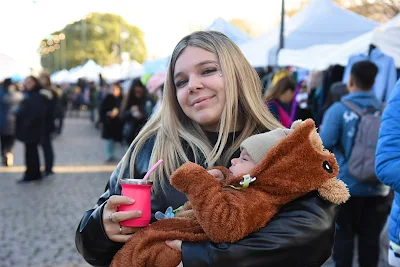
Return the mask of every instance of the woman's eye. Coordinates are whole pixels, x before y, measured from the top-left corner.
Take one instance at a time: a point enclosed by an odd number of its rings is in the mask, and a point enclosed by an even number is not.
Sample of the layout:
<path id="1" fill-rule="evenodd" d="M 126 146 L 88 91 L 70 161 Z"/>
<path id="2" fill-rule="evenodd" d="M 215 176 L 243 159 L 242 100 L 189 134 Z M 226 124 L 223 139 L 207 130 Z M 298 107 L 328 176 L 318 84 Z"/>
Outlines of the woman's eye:
<path id="1" fill-rule="evenodd" d="M 175 85 L 178 89 L 179 88 L 183 86 L 185 86 L 183 85 L 187 82 L 183 80 L 182 81 L 178 81 Z"/>
<path id="2" fill-rule="evenodd" d="M 214 68 L 212 69 L 208 69 L 204 70 L 202 74 L 207 74 L 215 72 L 217 70 Z"/>

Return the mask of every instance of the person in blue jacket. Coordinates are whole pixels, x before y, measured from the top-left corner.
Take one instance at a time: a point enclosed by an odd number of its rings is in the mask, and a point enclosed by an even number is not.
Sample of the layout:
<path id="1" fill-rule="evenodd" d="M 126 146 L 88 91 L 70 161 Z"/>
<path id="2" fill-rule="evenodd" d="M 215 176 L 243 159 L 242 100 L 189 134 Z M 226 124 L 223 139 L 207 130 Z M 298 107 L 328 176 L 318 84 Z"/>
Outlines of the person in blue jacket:
<path id="1" fill-rule="evenodd" d="M 389 236 L 389 248 L 388 261 L 391 266 L 400 266 L 400 79 L 399 79 L 390 97 L 382 117 L 381 125 L 376 153 L 376 159 L 375 166 L 378 179 L 385 184 L 390 186 L 394 191 L 394 198 L 389 218 L 389 226 L 388 230 Z"/>
<path id="2" fill-rule="evenodd" d="M 358 237 L 359 266 L 377 266 L 379 259 L 379 236 L 387 217 L 387 197 L 389 193 L 389 188 L 381 183 L 371 184 L 359 181 L 348 172 L 348 162 L 353 146 L 358 124 L 360 119 L 357 114 L 345 106 L 343 102 L 337 102 L 328 109 L 324 115 L 320 131 L 320 135 L 324 145 L 328 149 L 334 152 L 340 168 L 338 178 L 347 184 L 350 192 L 351 198 L 341 206 L 337 219 L 336 224 L 335 244 L 333 254 L 333 258 L 337 267 L 345 267 L 352 266 L 354 246 L 354 237 Z M 377 65 L 370 61 L 359 61 L 352 66 L 350 78 L 347 85 L 350 93 L 341 98 L 342 101 L 348 101 L 356 105 L 362 109 L 371 108 L 374 110 L 380 110 L 382 106 L 382 102 L 378 99 L 371 90 L 374 84 L 375 77 L 378 71 Z"/>
<path id="3" fill-rule="evenodd" d="M 118 206 L 132 203 L 136 200 L 121 195 L 120 179 L 129 177 L 142 179 L 150 167 L 161 159 L 165 161 L 149 176 L 153 183 L 151 206 L 152 217 L 151 224 L 155 221 L 155 214 L 158 210 L 163 212 L 170 206 L 176 209 L 187 201 L 186 196 L 171 185 L 169 181 L 170 174 L 185 162 L 194 162 L 208 169 L 216 165 L 229 166 L 231 159 L 240 155 L 240 143 L 249 136 L 282 127 L 265 106 L 262 100 L 260 78 L 236 45 L 222 33 L 213 31 L 201 31 L 192 33 L 181 40 L 173 51 L 166 78 L 161 109 L 153 115 L 139 133 L 109 179 L 105 191 L 100 197 L 93 208 L 85 212 L 76 232 L 75 241 L 78 250 L 89 263 L 95 266 L 109 266 L 115 254 L 139 228 L 120 226 L 121 221 L 142 216 L 142 211 L 118 211 Z M 303 197 L 283 206 L 273 219 L 264 227 L 235 243 L 187 242 L 172 240 L 167 244 L 182 253 L 182 263 L 185 267 L 208 266 L 250 266 L 254 267 L 295 266 L 321 266 L 331 255 L 338 206 L 321 199 L 314 190 Z M 287 168 L 297 168 L 295 162 Z"/>

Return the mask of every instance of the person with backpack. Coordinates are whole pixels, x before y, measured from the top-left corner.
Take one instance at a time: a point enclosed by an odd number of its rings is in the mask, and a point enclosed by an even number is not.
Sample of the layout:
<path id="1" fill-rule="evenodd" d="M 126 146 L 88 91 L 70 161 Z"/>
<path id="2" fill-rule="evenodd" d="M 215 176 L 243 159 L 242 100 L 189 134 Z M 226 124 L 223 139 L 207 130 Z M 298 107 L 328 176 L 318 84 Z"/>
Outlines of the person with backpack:
<path id="1" fill-rule="evenodd" d="M 325 147 L 335 153 L 340 169 L 338 177 L 348 185 L 351 197 L 346 203 L 342 205 L 337 218 L 336 227 L 335 243 L 333 253 L 333 258 L 337 267 L 352 266 L 354 247 L 354 238 L 358 236 L 358 256 L 359 266 L 378 266 L 379 256 L 379 238 L 381 230 L 386 222 L 388 207 L 387 197 L 389 193 L 389 187 L 382 184 L 377 180 L 374 172 L 375 152 L 378 136 L 382 106 L 382 102 L 378 100 L 372 91 L 378 69 L 376 65 L 370 61 L 359 61 L 352 66 L 350 78 L 347 85 L 350 93 L 342 97 L 340 102 L 336 102 L 325 112 L 320 129 L 320 135 Z"/>

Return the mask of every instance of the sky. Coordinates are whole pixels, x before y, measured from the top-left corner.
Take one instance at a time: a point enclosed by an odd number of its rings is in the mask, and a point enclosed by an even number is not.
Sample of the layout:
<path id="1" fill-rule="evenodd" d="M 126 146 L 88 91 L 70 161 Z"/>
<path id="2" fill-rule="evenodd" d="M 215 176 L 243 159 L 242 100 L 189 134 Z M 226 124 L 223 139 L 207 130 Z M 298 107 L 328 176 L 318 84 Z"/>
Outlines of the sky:
<path id="1" fill-rule="evenodd" d="M 140 28 L 144 33 L 149 58 L 156 58 L 169 55 L 178 41 L 187 34 L 196 29 L 209 26 L 216 18 L 221 17 L 227 20 L 235 18 L 243 19 L 251 25 L 255 33 L 260 35 L 275 25 L 279 21 L 281 0 L 248 0 L 244 1 L 230 0 L 204 0 L 200 1 L 186 0 L 0 0 L 0 9 L 2 13 L 0 17 L 0 52 L 34 67 L 39 67 L 39 57 L 36 51 L 42 38 L 54 31 L 61 30 L 65 25 L 81 18 L 91 12 L 95 12 L 120 14 L 127 22 Z M 294 6 L 299 0 L 286 0 L 287 6 Z M 259 7 L 262 2 L 263 8 Z"/>

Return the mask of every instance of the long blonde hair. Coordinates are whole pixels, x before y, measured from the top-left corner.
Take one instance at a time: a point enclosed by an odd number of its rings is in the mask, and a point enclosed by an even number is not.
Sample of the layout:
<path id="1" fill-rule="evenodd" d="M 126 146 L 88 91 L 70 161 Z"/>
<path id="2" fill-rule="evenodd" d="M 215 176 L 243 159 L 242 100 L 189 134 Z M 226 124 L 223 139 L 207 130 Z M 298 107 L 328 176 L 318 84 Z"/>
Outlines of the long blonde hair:
<path id="1" fill-rule="evenodd" d="M 134 140 L 126 153 L 122 167 L 124 171 L 128 162 L 130 162 L 130 176 L 135 177 L 134 171 L 135 159 L 146 140 L 155 135 L 155 142 L 150 161 L 150 167 L 160 159 L 165 160 L 150 177 L 154 183 L 154 189 L 165 189 L 168 182 L 168 178 L 182 163 L 190 161 L 182 144 L 182 139 L 188 144 L 194 155 L 194 159 L 196 163 L 204 164 L 209 168 L 217 164 L 226 166 L 234 152 L 239 148 L 241 142 L 249 136 L 255 133 L 274 129 L 282 126 L 267 109 L 262 101 L 260 80 L 255 70 L 248 62 L 238 47 L 224 34 L 214 31 L 197 31 L 183 38 L 176 46 L 171 57 L 167 72 L 162 105 L 158 113 L 153 115 Z M 188 118 L 181 109 L 177 100 L 176 89 L 173 80 L 175 65 L 178 58 L 187 46 L 201 48 L 215 54 L 218 59 L 224 78 L 224 85 L 226 89 L 226 103 L 221 117 L 217 142 L 212 147 L 200 125 Z M 238 127 L 239 122 L 243 122 L 240 135 L 234 141 L 232 145 L 223 152 L 228 139 L 229 131 Z M 129 155 L 133 148 L 133 152 L 129 160 Z M 122 178 L 123 170 L 118 179 Z"/>

